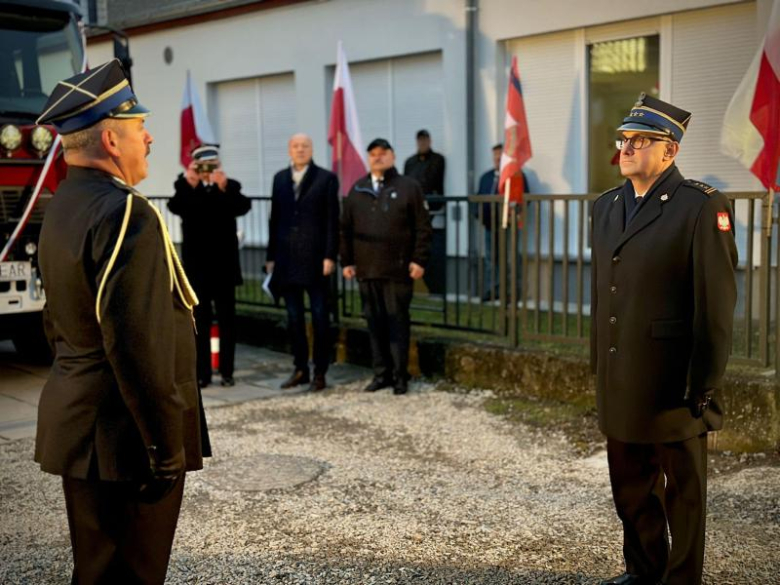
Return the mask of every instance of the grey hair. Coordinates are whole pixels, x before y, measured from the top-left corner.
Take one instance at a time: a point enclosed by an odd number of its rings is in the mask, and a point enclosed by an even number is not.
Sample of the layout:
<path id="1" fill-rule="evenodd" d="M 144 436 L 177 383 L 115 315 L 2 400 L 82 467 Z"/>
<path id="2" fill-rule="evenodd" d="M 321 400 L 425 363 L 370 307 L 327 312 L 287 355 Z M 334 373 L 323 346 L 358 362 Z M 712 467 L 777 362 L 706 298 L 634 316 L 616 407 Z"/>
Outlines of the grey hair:
<path id="1" fill-rule="evenodd" d="M 102 131 L 108 129 L 121 132 L 120 125 L 117 120 L 109 119 L 104 119 L 99 122 L 87 128 L 71 133 L 62 136 L 62 145 L 65 152 L 78 152 L 90 155 L 97 155 L 100 151 Z"/>

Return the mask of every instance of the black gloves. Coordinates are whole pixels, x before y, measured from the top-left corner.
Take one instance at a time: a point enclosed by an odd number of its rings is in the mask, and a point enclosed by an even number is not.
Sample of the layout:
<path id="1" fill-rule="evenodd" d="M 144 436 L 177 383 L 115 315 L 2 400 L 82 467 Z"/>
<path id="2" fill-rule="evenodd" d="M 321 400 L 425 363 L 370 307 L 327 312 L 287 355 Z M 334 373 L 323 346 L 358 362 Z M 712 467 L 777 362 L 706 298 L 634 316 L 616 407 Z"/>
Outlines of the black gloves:
<path id="1" fill-rule="evenodd" d="M 696 418 L 701 418 L 706 410 L 708 409 L 713 395 L 714 389 L 709 389 L 699 394 L 692 395 L 689 399 L 689 408 L 693 417 Z"/>
<path id="2" fill-rule="evenodd" d="M 161 458 L 155 445 L 147 448 L 150 462 L 150 477 L 139 485 L 139 501 L 146 503 L 154 503 L 159 501 L 169 494 L 176 486 L 185 470 L 185 458 L 183 449 L 177 454 L 170 457 Z"/>

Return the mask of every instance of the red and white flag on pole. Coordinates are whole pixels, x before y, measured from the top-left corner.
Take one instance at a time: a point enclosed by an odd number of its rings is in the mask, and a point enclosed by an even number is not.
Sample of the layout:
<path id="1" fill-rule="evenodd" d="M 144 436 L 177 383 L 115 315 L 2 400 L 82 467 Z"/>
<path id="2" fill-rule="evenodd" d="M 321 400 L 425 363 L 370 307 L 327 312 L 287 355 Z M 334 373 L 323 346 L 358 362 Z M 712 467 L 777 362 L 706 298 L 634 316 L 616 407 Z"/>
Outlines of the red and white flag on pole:
<path id="1" fill-rule="evenodd" d="M 181 119 L 181 134 L 180 161 L 185 169 L 189 166 L 193 149 L 204 144 L 216 144 L 209 120 L 206 116 L 188 69 L 182 102 Z"/>
<path id="2" fill-rule="evenodd" d="M 363 156 L 363 145 L 359 127 L 356 105 L 347 60 L 340 40 L 337 47 L 337 60 L 328 137 L 328 141 L 332 148 L 332 169 L 339 179 L 341 196 L 346 196 L 354 183 L 366 174 L 367 170 Z"/>
<path id="3" fill-rule="evenodd" d="M 516 56 L 513 56 L 510 73 L 506 103 L 506 110 L 504 126 L 505 132 L 504 149 L 501 156 L 500 165 L 499 192 L 503 192 L 505 200 L 503 226 L 506 227 L 508 215 L 508 202 L 514 202 L 521 203 L 524 189 L 524 182 L 522 176 L 522 167 L 532 156 L 531 146 L 523 99 L 522 90 L 519 76 Z"/>
<path id="4" fill-rule="evenodd" d="M 723 153 L 735 158 L 751 171 L 762 183 L 766 189 L 778 191 L 778 164 L 780 160 L 780 1 L 774 0 L 767 31 L 762 44 L 745 76 L 732 99 L 725 116 L 721 137 L 721 149 Z"/>

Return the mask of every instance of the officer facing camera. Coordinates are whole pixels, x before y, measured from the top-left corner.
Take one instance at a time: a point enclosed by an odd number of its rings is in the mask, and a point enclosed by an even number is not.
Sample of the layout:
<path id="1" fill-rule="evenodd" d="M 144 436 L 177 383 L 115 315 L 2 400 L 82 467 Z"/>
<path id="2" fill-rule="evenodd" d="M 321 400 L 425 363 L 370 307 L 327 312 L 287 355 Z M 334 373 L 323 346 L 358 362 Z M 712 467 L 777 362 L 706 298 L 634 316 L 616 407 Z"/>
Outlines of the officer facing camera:
<path id="1" fill-rule="evenodd" d="M 201 303 L 196 308 L 198 378 L 202 388 L 211 384 L 212 370 L 210 353 L 210 331 L 214 310 L 219 324 L 220 342 L 219 367 L 222 386 L 233 386 L 235 343 L 235 287 L 242 284 L 238 245 L 236 217 L 246 214 L 251 209 L 251 201 L 241 194 L 241 184 L 227 177 L 221 166 L 218 145 L 204 145 L 192 151 L 192 161 L 185 172 L 174 182 L 175 194 L 168 204 L 169 210 L 182 218 L 182 254 L 184 266 Z"/>
<path id="2" fill-rule="evenodd" d="M 616 510 L 623 525 L 624 574 L 602 581 L 602 585 L 699 585 L 702 581 L 705 539 L 707 460 L 707 432 L 722 429 L 723 410 L 719 392 L 731 347 L 733 316 L 737 293 L 734 271 L 737 264 L 733 210 L 726 196 L 704 183 L 685 179 L 674 163 L 692 113 L 642 93 L 616 133 L 624 184 L 604 193 L 594 204 L 592 219 L 592 284 L 591 365 L 597 381 L 597 400 L 600 428 L 606 436 L 610 477 Z"/>

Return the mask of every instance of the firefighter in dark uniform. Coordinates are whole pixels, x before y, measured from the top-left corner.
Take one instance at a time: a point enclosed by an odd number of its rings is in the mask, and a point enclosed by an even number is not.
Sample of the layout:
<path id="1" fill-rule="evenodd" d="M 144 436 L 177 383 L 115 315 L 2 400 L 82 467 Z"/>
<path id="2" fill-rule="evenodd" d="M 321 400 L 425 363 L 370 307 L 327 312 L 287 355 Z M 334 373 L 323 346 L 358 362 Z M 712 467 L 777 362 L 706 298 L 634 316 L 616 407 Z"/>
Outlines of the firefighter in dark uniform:
<path id="1" fill-rule="evenodd" d="M 185 472 L 202 468 L 202 457 L 211 454 L 202 403 L 196 382 L 195 343 L 192 308 L 197 303 L 159 213 L 133 186 L 146 177 L 151 136 L 143 125 L 147 111 L 138 102 L 117 59 L 57 84 L 38 123 L 52 123 L 62 136 L 68 174 L 47 209 L 40 239 L 40 266 L 48 297 L 43 320 L 56 357 L 39 403 L 35 458 L 43 471 L 62 476 L 74 560 L 73 583 L 163 583 L 182 500 Z"/>
<path id="2" fill-rule="evenodd" d="M 393 386 L 395 394 L 406 394 L 408 386 L 408 358 L 410 331 L 409 309 L 413 292 L 413 281 L 422 278 L 428 260 L 431 236 L 430 215 L 418 181 L 398 174 L 393 149 L 387 140 L 376 138 L 367 148 L 370 173 L 355 183 L 343 204 L 341 223 L 341 258 L 344 278 L 358 280 L 364 315 L 367 320 L 371 344 L 374 378 L 365 390 L 370 392 Z"/>
<path id="3" fill-rule="evenodd" d="M 607 438 L 607 450 L 614 503 L 623 525 L 625 574 L 601 582 L 605 585 L 649 584 L 692 585 L 701 584 L 705 543 L 707 432 L 722 428 L 722 407 L 719 392 L 730 349 L 736 287 L 734 271 L 737 261 L 732 207 L 725 196 L 710 186 L 684 178 L 674 162 L 692 114 L 643 93 L 619 129 L 620 169 L 627 182 L 601 195 L 593 207 L 591 367 L 597 378 L 597 402 L 600 428 Z"/>
<path id="4" fill-rule="evenodd" d="M 214 311 L 219 325 L 219 369 L 222 387 L 234 386 L 234 369 L 236 338 L 236 287 L 243 283 L 239 254 L 236 217 L 244 215 L 251 209 L 251 200 L 242 195 L 240 183 L 227 177 L 221 166 L 218 145 L 204 145 L 193 150 L 191 166 L 174 182 L 175 193 L 168 203 L 169 210 L 182 218 L 182 257 L 185 269 L 200 300 L 195 312 L 198 335 L 197 340 L 198 379 L 201 387 L 207 387 L 212 381 L 210 334 Z"/>

